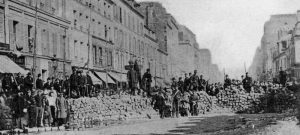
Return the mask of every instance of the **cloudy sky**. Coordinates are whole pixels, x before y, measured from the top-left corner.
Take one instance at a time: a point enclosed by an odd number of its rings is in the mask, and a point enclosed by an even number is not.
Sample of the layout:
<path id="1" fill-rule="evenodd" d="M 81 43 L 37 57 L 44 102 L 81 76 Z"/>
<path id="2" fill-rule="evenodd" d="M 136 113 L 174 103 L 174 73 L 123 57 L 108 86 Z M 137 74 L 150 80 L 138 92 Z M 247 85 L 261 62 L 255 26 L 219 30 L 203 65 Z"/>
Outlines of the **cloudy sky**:
<path id="1" fill-rule="evenodd" d="M 149 0 L 152 1 L 159 1 L 166 7 L 167 11 L 175 17 L 179 23 L 183 24 L 190 28 L 197 36 L 197 40 L 200 44 L 200 48 L 208 48 L 211 50 L 213 57 L 213 62 L 219 65 L 220 69 L 226 68 L 227 69 L 234 69 L 238 68 L 240 69 L 244 67 L 244 62 L 246 62 L 247 68 L 251 64 L 256 48 L 260 45 L 260 41 L 263 34 L 263 25 L 269 19 L 271 14 L 277 14 L 296 13 L 296 11 L 300 9 L 300 0 Z M 148 0 L 136 0 L 139 1 L 150 1 Z"/>

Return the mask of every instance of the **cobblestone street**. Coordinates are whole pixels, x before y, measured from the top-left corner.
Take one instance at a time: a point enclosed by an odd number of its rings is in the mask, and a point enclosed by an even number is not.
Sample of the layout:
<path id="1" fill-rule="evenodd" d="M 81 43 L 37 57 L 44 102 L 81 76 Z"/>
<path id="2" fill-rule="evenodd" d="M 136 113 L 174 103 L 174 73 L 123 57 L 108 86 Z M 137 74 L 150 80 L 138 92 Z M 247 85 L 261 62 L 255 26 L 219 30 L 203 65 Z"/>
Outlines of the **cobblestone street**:
<path id="1" fill-rule="evenodd" d="M 184 117 L 176 119 L 169 118 L 167 119 L 152 120 L 137 122 L 133 123 L 131 122 L 117 126 L 113 126 L 105 128 L 92 130 L 80 131 L 69 131 L 51 132 L 47 132 L 39 133 L 39 135 L 79 135 L 88 134 L 92 135 L 97 134 L 185 134 L 186 131 L 190 130 L 189 126 L 190 127 L 195 126 L 195 124 L 189 124 L 191 123 L 196 120 L 196 121 L 200 121 L 206 117 L 211 117 L 219 115 L 217 114 L 212 114 L 210 115 L 201 116 L 195 117 L 189 117 L 191 118 Z M 232 114 L 224 114 L 228 116 L 234 115 Z M 187 127 L 187 128 L 181 128 L 183 127 Z"/>

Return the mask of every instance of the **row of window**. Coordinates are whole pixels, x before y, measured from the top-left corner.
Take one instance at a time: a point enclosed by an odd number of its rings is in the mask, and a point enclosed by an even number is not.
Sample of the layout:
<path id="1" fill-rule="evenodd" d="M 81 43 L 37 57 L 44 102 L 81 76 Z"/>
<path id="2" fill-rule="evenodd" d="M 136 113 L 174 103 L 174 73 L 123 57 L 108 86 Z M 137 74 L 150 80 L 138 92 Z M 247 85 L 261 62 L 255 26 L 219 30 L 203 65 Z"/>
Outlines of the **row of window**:
<path id="1" fill-rule="evenodd" d="M 77 1 L 84 5 L 88 7 L 107 18 L 111 19 L 111 5 L 104 0 L 75 0 Z"/>
<path id="2" fill-rule="evenodd" d="M 151 57 L 152 59 L 155 55 L 155 48 L 150 47 L 150 44 L 138 39 L 133 36 L 127 34 L 125 31 L 119 30 L 116 27 L 114 33 L 115 41 L 116 45 L 117 45 L 122 49 L 127 50 L 127 51 L 139 56 Z"/>
<path id="3" fill-rule="evenodd" d="M 112 50 L 109 50 L 111 49 L 101 47 L 93 46 L 92 50 L 93 54 L 93 62 L 95 66 L 102 67 L 112 67 L 113 65 L 113 55 Z"/>
<path id="4" fill-rule="evenodd" d="M 40 29 L 37 31 L 41 33 L 39 35 L 41 39 L 37 46 L 37 50 L 40 50 L 42 55 L 53 57 L 54 55 L 58 58 L 64 58 L 64 49 L 65 50 L 67 54 L 66 56 L 68 56 L 68 49 L 66 49 L 66 51 L 64 47 L 68 47 L 68 44 L 66 44 L 66 38 L 64 35 L 57 32 L 46 29 Z M 18 49 L 24 52 L 27 52 L 32 53 L 33 52 L 34 38 L 33 40 L 34 34 L 34 27 L 31 25 L 25 24 L 17 21 L 11 20 L 9 20 L 10 43 L 10 44 L 17 47 L 15 48 Z"/>
<path id="5" fill-rule="evenodd" d="M 98 21 L 94 18 L 90 19 L 89 17 L 91 16 L 87 15 L 82 15 L 84 14 L 76 10 L 73 10 L 74 19 L 73 26 L 75 28 L 82 31 L 87 32 L 89 31 L 89 27 L 91 27 L 90 30 L 91 34 L 96 35 L 94 36 L 100 37 L 109 41 L 112 41 L 112 32 L 111 27 L 105 24 L 102 24 L 101 20 L 100 22 L 100 19 Z M 96 18 L 98 18 L 97 16 Z"/>
<path id="6" fill-rule="evenodd" d="M 143 36 L 144 31 L 143 27 L 144 29 L 144 23 L 141 21 L 139 21 L 144 19 L 139 19 L 139 17 L 130 14 L 136 14 L 131 12 L 126 12 L 126 10 L 121 8 L 120 6 L 114 6 L 114 19 L 115 21 L 120 23 L 132 31 L 138 33 L 138 34 Z"/>
<path id="7" fill-rule="evenodd" d="M 37 4 L 36 2 L 37 0 L 18 0 L 25 3 L 26 3 L 31 6 L 35 7 L 36 6 L 40 9 L 49 13 L 55 15 L 62 17 L 65 17 L 66 9 L 66 0 L 38 0 L 38 2 Z"/>

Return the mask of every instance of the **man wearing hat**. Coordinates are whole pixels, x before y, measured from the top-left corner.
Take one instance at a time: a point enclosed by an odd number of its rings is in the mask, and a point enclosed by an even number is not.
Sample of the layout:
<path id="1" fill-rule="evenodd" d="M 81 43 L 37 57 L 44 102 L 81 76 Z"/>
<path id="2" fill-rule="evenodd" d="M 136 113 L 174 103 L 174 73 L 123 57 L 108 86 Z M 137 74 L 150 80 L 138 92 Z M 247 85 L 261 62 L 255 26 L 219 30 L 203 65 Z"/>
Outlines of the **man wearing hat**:
<path id="1" fill-rule="evenodd" d="M 84 93 L 86 85 L 86 80 L 84 76 L 82 75 L 82 71 L 80 71 L 82 70 L 78 71 L 77 82 L 79 91 L 78 89 L 78 95 L 79 97 L 83 97 L 85 92 Z"/>
<path id="2" fill-rule="evenodd" d="M 224 85 L 224 89 L 225 89 L 231 86 L 231 79 L 227 76 L 229 75 L 225 75 Z"/>
<path id="3" fill-rule="evenodd" d="M 249 76 L 247 71 L 244 81 L 243 79 L 243 86 L 246 91 L 249 92 L 251 91 L 251 86 L 252 88 L 251 84 L 252 86 L 252 78 L 250 77 Z"/>
<path id="4" fill-rule="evenodd" d="M 70 89 L 72 91 L 68 94 L 69 98 L 71 96 L 72 98 L 73 94 L 70 93 L 76 93 L 78 90 L 78 86 L 77 79 L 78 77 L 76 72 L 76 68 L 74 67 L 72 67 L 72 73 L 70 77 Z"/>
<path id="5" fill-rule="evenodd" d="M 43 90 L 43 80 L 41 78 L 41 74 L 38 74 L 38 77 L 36 81 L 36 88 L 41 90 L 42 88 Z"/>
<path id="6" fill-rule="evenodd" d="M 85 76 L 86 80 L 86 83 L 87 85 L 84 96 L 89 97 L 91 95 L 91 91 L 93 86 L 93 82 L 91 76 L 89 75 L 89 71 L 86 72 L 86 78 Z"/>
<path id="7" fill-rule="evenodd" d="M 149 98 L 150 94 L 151 84 L 152 80 L 152 76 L 150 72 L 150 71 L 149 67 L 145 73 L 144 72 L 143 78 L 146 88 L 147 95 Z"/>
<path id="8" fill-rule="evenodd" d="M 27 94 L 28 91 L 32 91 L 33 85 L 33 81 L 34 81 L 31 73 L 29 72 L 25 78 L 24 79 L 24 88 Z"/>
<path id="9" fill-rule="evenodd" d="M 130 65 L 129 68 L 130 68 L 127 73 L 127 76 L 129 87 L 131 90 L 131 94 L 134 95 L 135 95 L 135 91 L 137 87 L 138 79 L 137 80 L 137 75 L 136 70 L 135 72 L 133 65 L 133 63 L 130 59 L 129 64 Z"/>

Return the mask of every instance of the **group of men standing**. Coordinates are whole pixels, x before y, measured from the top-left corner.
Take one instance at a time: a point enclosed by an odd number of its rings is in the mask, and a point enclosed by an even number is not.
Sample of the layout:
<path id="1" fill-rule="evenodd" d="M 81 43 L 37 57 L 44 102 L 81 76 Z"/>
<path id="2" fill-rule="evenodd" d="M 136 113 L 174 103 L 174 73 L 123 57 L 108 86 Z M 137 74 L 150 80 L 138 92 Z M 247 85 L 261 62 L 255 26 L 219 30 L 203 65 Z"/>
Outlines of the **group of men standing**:
<path id="1" fill-rule="evenodd" d="M 233 85 L 242 85 L 244 89 L 248 92 L 250 92 L 253 84 L 252 79 L 249 75 L 247 71 L 244 78 L 244 75 L 241 76 L 241 81 L 232 79 L 230 79 L 228 75 L 225 75 L 224 86 L 225 90 L 227 88 L 230 88 L 232 84 Z"/>
<path id="2" fill-rule="evenodd" d="M 141 72 L 140 68 L 138 64 L 138 61 L 132 62 L 134 61 L 129 61 L 129 65 L 127 69 L 128 70 L 127 75 L 128 84 L 130 91 L 131 94 L 134 95 L 136 94 L 136 89 L 137 91 L 138 89 L 138 93 L 137 94 L 140 95 L 141 93 L 141 89 L 145 91 L 147 94 L 147 96 L 151 96 L 150 95 L 151 90 L 152 76 L 150 72 L 150 69 L 147 69 L 143 76 L 141 76 Z"/>

